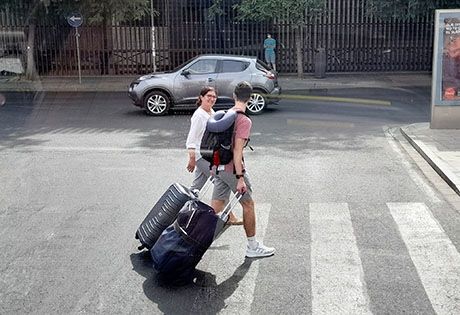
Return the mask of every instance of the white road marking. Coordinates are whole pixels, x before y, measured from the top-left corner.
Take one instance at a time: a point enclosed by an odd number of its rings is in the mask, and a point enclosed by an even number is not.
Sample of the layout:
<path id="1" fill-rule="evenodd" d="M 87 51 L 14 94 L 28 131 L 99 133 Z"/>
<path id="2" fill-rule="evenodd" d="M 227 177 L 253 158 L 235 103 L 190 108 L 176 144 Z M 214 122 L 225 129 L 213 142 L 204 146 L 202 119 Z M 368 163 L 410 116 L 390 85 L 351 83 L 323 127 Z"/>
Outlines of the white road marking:
<path id="1" fill-rule="evenodd" d="M 434 309 L 439 314 L 460 314 L 460 255 L 438 222 L 434 217 L 424 203 L 387 203 L 390 211 L 397 225 L 421 280 Z"/>
<path id="2" fill-rule="evenodd" d="M 354 123 L 344 122 L 335 121 L 317 120 L 309 120 L 291 119 L 287 119 L 287 125 L 301 126 L 312 127 L 322 127 L 343 128 L 354 128 L 355 124 Z"/>
<path id="3" fill-rule="evenodd" d="M 370 99 L 355 98 L 339 97 L 326 96 L 312 95 L 301 95 L 283 94 L 278 97 L 282 99 L 301 100 L 307 100 L 327 102 L 342 103 L 351 103 L 354 105 L 367 105 L 388 106 L 392 106 L 390 101 Z"/>
<path id="4" fill-rule="evenodd" d="M 311 270 L 312 292 L 312 314 L 371 314 L 366 288 L 364 282 L 364 273 L 351 221 L 351 217 L 346 203 L 311 203 L 310 208 L 311 242 Z"/>

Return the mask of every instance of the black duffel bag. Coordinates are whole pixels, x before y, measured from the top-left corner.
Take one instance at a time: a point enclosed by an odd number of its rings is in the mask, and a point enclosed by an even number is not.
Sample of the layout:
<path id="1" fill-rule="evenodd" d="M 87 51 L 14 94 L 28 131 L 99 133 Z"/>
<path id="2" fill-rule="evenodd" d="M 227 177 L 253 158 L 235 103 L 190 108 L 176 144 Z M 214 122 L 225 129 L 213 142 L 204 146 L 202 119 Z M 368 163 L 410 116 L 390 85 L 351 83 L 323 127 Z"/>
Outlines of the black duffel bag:
<path id="1" fill-rule="evenodd" d="M 198 200 L 192 200 L 187 202 L 179 213 L 175 222 L 165 230 L 150 251 L 153 259 L 153 266 L 157 273 L 158 280 L 162 283 L 170 285 L 184 285 L 190 283 L 193 279 L 195 268 L 208 248 L 211 244 L 214 238 L 218 217 L 210 206 Z"/>

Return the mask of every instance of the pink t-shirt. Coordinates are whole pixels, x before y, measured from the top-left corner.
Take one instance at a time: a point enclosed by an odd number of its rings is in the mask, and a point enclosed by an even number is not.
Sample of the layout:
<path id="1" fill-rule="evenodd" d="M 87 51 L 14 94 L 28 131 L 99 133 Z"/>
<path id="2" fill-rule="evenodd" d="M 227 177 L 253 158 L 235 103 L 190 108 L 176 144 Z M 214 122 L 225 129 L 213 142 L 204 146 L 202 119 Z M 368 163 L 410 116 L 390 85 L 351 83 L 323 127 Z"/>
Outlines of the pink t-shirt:
<path id="1" fill-rule="evenodd" d="M 247 139 L 249 139 L 251 129 L 252 125 L 252 121 L 246 116 L 243 114 L 238 114 L 236 119 L 235 121 L 235 125 L 233 139 L 233 144 L 236 138 Z M 234 168 L 233 161 L 231 161 L 231 162 L 225 165 L 225 171 L 233 173 Z M 244 168 L 244 162 L 243 164 L 243 170 Z"/>

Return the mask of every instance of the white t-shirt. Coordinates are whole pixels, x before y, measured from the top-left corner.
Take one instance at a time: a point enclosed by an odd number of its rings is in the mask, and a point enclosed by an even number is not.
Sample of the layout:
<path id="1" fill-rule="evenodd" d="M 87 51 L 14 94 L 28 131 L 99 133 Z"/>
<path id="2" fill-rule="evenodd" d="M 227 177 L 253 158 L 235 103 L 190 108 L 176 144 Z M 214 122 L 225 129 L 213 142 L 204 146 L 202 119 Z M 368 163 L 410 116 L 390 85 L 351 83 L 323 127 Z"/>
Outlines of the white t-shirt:
<path id="1" fill-rule="evenodd" d="M 201 158 L 200 150 L 201 142 L 203 136 L 206 128 L 206 124 L 208 120 L 211 116 L 215 114 L 214 110 L 211 108 L 211 115 L 209 114 L 203 109 L 200 106 L 194 113 L 191 118 L 191 124 L 190 128 L 186 142 L 186 149 L 195 149 L 195 161 Z"/>

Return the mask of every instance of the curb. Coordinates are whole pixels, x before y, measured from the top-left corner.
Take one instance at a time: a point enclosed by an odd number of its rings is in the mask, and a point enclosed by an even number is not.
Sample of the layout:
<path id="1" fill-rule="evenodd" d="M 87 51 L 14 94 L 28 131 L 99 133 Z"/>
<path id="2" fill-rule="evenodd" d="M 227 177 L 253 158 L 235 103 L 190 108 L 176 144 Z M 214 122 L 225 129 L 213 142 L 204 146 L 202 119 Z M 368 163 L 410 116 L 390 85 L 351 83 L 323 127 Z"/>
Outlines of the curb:
<path id="1" fill-rule="evenodd" d="M 344 97 L 322 96 L 318 95 L 302 95 L 286 94 L 282 94 L 274 97 L 278 99 L 297 100 L 308 100 L 317 101 L 332 102 L 349 103 L 365 105 L 387 106 L 391 106 L 391 102 L 387 101 L 371 99 L 356 98 Z M 289 91 L 291 90 L 286 90 Z"/>
<path id="2" fill-rule="evenodd" d="M 455 174 L 453 174 L 441 159 L 437 157 L 435 153 L 430 149 L 421 141 L 417 140 L 415 136 L 411 136 L 403 129 L 407 127 L 400 127 L 400 132 L 406 139 L 414 148 L 429 164 L 454 191 L 460 196 L 460 192 L 459 187 L 458 180 Z"/>
<path id="3" fill-rule="evenodd" d="M 14 86 L 2 85 L 0 82 L 0 92 L 83 92 L 81 93 L 90 92 L 122 92 L 127 93 L 128 91 L 129 85 L 121 87 L 113 87 L 101 85 L 94 85 L 89 87 L 81 86 L 83 87 L 69 85 L 57 87 L 48 87 L 44 86 L 40 87 L 36 87 L 32 85 L 18 85 Z M 309 92 L 329 90 L 333 90 L 355 88 L 379 88 L 396 89 L 404 87 L 390 86 L 377 86 L 379 85 L 372 86 L 368 85 L 366 86 L 335 84 L 337 85 L 319 86 L 314 86 L 316 87 L 306 85 L 302 89 L 298 87 L 287 88 L 283 88 L 283 95 L 288 95 L 284 92 L 296 92 L 300 90 Z M 417 87 L 416 85 L 411 87 Z M 388 105 L 387 103 L 382 105 Z M 422 86 L 425 87 L 429 86 Z"/>

